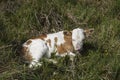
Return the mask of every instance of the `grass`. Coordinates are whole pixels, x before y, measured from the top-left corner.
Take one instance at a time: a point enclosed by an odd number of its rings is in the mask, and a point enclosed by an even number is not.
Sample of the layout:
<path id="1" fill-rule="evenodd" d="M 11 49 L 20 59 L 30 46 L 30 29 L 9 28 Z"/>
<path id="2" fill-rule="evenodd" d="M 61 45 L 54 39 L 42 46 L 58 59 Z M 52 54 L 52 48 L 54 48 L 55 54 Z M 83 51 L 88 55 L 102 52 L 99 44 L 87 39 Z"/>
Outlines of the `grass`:
<path id="1" fill-rule="evenodd" d="M 120 1 L 118 0 L 62 0 L 64 1 L 58 0 L 5 0 L 6 1 L 2 0 L 0 2 L 0 80 L 120 80 L 120 25 Z M 36 70 L 29 69 L 28 67 L 22 60 L 19 53 L 19 49 L 23 42 L 32 37 L 35 36 L 39 35 L 41 33 L 49 33 L 59 31 L 64 29 L 71 30 L 77 27 L 86 28 L 94 28 L 95 30 L 94 34 L 90 38 L 86 39 L 84 43 L 83 50 L 81 53 L 81 55 L 77 55 L 74 60 L 74 62 L 70 61 L 68 55 L 64 58 L 56 58 L 55 56 L 51 57 L 55 59 L 58 61 L 58 64 L 54 64 L 46 62 L 44 59 L 42 60 L 43 64 L 40 68 L 39 66 Z"/>

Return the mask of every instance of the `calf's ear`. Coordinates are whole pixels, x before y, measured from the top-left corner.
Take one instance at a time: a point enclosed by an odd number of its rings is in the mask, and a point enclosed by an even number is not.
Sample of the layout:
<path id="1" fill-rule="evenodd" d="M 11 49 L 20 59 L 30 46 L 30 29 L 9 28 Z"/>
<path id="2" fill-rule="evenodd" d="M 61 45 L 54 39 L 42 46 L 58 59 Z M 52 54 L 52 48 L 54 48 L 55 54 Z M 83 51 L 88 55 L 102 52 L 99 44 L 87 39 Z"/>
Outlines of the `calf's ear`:
<path id="1" fill-rule="evenodd" d="M 89 28 L 91 29 L 86 29 L 85 28 L 84 33 L 86 37 L 90 37 L 94 32 L 94 28 Z"/>

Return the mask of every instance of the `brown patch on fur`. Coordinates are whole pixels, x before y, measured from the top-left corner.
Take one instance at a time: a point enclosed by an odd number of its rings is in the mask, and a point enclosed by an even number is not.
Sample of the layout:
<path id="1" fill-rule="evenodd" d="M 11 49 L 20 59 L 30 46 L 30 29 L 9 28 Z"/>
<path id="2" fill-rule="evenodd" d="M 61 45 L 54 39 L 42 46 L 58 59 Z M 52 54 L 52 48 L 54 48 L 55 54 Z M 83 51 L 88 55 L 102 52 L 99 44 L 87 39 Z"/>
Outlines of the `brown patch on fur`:
<path id="1" fill-rule="evenodd" d="M 27 47 L 23 47 L 22 50 L 22 55 L 24 59 L 30 62 L 32 61 L 32 57 L 29 53 L 29 51 Z"/>
<path id="2" fill-rule="evenodd" d="M 72 32 L 68 31 L 67 30 L 67 34 L 64 34 L 64 41 L 65 39 L 64 48 L 67 49 L 68 51 L 72 51 L 73 53 L 74 46 L 73 48 L 72 39 Z"/>
<path id="3" fill-rule="evenodd" d="M 29 39 L 26 43 L 26 45 L 28 45 L 33 41 L 30 40 Z"/>
<path id="4" fill-rule="evenodd" d="M 55 43 L 57 43 L 58 39 L 56 36 L 54 39 Z"/>
<path id="5" fill-rule="evenodd" d="M 55 43 L 55 47 L 57 47 L 58 38 L 56 36 L 54 39 Z"/>
<path id="6" fill-rule="evenodd" d="M 74 48 L 72 42 L 72 33 L 69 31 L 65 31 L 63 32 L 65 43 L 60 45 L 61 46 L 57 46 L 57 49 L 58 53 L 62 54 L 68 52 L 69 51 L 73 52 Z"/>
<path id="7" fill-rule="evenodd" d="M 64 31 L 63 33 L 64 37 L 64 40 L 67 41 L 72 41 L 72 32 L 68 31 Z"/>
<path id="8" fill-rule="evenodd" d="M 51 40 L 50 39 L 46 40 L 47 44 L 48 42 L 50 47 L 51 47 Z"/>
<path id="9" fill-rule="evenodd" d="M 48 36 L 46 34 L 42 34 L 38 37 L 43 40 Z"/>
<path id="10" fill-rule="evenodd" d="M 57 52 L 60 54 L 62 54 L 68 51 L 65 49 L 63 44 L 59 45 L 61 46 L 57 46 Z"/>
<path id="11" fill-rule="evenodd" d="M 33 37 L 32 39 L 40 39 L 45 40 L 45 39 L 47 36 L 47 34 L 43 34 L 45 33 L 41 34 L 37 37 Z"/>

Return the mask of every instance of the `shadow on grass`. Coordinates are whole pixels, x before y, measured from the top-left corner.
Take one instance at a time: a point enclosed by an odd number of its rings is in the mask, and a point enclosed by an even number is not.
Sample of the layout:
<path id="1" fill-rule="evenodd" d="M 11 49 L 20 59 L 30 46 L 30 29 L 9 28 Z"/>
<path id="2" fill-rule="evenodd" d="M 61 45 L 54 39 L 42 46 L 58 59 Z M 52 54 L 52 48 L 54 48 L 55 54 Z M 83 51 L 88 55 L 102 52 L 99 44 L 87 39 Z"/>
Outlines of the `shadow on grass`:
<path id="1" fill-rule="evenodd" d="M 83 46 L 82 52 L 81 50 L 80 53 L 82 56 L 87 56 L 89 53 L 89 51 L 96 51 L 97 50 L 97 46 L 94 46 L 93 43 L 85 43 Z"/>

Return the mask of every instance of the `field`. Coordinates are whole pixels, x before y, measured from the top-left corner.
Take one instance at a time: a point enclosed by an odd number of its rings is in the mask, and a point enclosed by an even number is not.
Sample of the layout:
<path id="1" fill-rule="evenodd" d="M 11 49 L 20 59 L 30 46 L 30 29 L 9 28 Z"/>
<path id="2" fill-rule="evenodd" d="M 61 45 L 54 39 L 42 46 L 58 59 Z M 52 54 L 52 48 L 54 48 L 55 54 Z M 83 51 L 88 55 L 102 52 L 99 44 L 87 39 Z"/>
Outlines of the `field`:
<path id="1" fill-rule="evenodd" d="M 120 0 L 0 0 L 0 80 L 120 80 Z M 23 43 L 29 38 L 37 36 L 42 33 L 51 33 L 56 32 L 62 30 L 71 30 L 78 27 L 85 29 L 91 28 L 95 29 L 94 33 L 90 38 L 86 38 L 81 54 L 76 56 L 73 62 L 72 63 L 67 55 L 65 58 L 58 58 L 53 55 L 52 54 L 52 58 L 56 59 L 58 62 L 58 64 L 49 63 L 42 59 L 43 64 L 42 66 L 37 68 L 38 69 L 29 69 L 27 65 L 23 62 L 21 57 L 20 54 L 20 48 Z"/>

